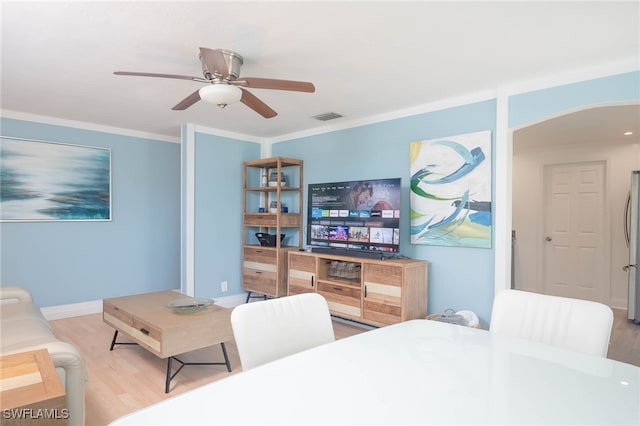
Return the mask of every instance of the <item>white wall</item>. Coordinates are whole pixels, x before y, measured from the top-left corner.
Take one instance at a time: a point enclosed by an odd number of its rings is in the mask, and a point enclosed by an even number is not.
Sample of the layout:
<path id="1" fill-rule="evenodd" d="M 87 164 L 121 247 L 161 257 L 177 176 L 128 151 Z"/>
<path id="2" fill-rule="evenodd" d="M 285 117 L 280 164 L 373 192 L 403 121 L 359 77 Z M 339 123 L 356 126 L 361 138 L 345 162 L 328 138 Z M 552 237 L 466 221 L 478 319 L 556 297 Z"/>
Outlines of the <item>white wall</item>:
<path id="1" fill-rule="evenodd" d="M 515 277 L 515 287 L 524 290 L 543 292 L 543 286 L 543 213 L 543 169 L 545 165 L 601 160 L 607 162 L 606 188 L 608 199 L 608 217 L 610 225 L 610 244 L 611 283 L 609 304 L 613 307 L 627 309 L 627 273 L 621 268 L 628 263 L 628 252 L 623 233 L 623 222 L 625 202 L 630 185 L 631 170 L 640 169 L 640 142 L 636 141 L 628 144 L 610 144 L 605 141 L 599 144 L 579 145 L 568 145 L 552 147 L 517 149 L 517 139 L 514 144 L 513 171 L 513 228 L 517 233 L 514 257 Z"/>

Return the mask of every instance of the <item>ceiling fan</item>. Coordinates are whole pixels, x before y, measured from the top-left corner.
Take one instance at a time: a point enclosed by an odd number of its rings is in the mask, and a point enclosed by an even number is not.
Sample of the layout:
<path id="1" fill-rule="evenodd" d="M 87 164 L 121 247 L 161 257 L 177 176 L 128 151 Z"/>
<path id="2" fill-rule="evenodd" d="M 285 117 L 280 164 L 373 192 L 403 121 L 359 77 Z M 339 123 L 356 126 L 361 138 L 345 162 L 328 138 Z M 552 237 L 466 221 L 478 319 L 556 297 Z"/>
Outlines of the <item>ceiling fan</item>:
<path id="1" fill-rule="evenodd" d="M 152 77 L 190 80 L 208 84 L 186 97 L 171 109 L 176 110 L 185 110 L 200 100 L 214 103 L 223 108 L 232 103 L 239 101 L 266 118 L 276 117 L 277 113 L 245 88 L 270 89 L 313 93 L 315 89 L 314 84 L 307 82 L 249 77 L 239 79 L 240 69 L 243 63 L 243 57 L 232 51 L 221 49 L 213 49 L 200 47 L 200 59 L 202 67 L 203 77 L 197 77 L 181 75 L 154 73 L 119 71 L 113 73 L 117 75 Z"/>

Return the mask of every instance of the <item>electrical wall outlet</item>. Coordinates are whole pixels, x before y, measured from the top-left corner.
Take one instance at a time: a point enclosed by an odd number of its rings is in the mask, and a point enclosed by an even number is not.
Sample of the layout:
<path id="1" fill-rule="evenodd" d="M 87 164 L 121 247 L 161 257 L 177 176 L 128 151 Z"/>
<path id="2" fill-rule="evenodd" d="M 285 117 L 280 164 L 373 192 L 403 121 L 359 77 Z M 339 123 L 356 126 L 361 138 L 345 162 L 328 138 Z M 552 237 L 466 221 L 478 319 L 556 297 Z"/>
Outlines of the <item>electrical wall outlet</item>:
<path id="1" fill-rule="evenodd" d="M 221 291 L 224 292 L 228 291 L 228 282 L 226 281 L 222 281 L 221 284 Z"/>

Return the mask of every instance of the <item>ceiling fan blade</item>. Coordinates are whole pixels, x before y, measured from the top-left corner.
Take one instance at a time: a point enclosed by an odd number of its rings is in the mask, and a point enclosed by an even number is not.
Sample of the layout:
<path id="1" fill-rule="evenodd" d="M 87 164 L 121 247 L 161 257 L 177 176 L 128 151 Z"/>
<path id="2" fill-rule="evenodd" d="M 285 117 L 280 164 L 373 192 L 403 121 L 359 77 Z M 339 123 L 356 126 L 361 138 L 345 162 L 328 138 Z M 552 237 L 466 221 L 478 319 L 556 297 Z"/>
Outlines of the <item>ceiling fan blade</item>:
<path id="1" fill-rule="evenodd" d="M 240 101 L 250 108 L 257 112 L 265 118 L 272 118 L 276 116 L 277 112 L 272 109 L 254 95 L 243 88 L 239 88 L 242 90 L 242 95 Z"/>
<path id="2" fill-rule="evenodd" d="M 199 94 L 199 90 L 197 90 L 178 103 L 178 104 L 173 107 L 172 110 L 184 110 L 191 106 L 200 100 L 201 98 Z"/>
<path id="3" fill-rule="evenodd" d="M 200 47 L 200 53 L 203 60 L 209 72 L 213 74 L 220 75 L 223 79 L 228 77 L 229 75 L 228 65 L 227 64 L 223 54 L 218 50 L 207 48 Z"/>
<path id="4" fill-rule="evenodd" d="M 174 79 L 179 79 L 196 81 L 201 82 L 206 82 L 208 81 L 200 77 L 196 77 L 181 75 L 167 74 L 155 73 L 135 72 L 121 71 L 117 71 L 113 73 L 116 75 L 134 76 L 149 77 L 169 78 Z"/>
<path id="5" fill-rule="evenodd" d="M 263 78 L 243 77 L 238 83 L 246 82 L 248 88 L 271 89 L 303 92 L 311 93 L 315 92 L 315 88 L 313 84 L 309 82 L 287 80 L 283 80 Z"/>

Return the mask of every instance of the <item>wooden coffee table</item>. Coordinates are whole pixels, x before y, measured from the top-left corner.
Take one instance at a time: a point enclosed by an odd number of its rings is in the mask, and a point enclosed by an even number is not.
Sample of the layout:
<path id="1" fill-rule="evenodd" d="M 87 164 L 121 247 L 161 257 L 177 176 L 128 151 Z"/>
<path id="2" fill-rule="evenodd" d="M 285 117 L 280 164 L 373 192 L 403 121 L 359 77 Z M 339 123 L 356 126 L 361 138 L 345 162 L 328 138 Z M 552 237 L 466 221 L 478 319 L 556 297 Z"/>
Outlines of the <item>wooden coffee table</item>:
<path id="1" fill-rule="evenodd" d="M 113 327 L 115 331 L 110 347 L 111 351 L 116 344 L 136 344 L 141 346 L 162 359 L 167 358 L 167 369 L 165 385 L 165 393 L 169 393 L 171 381 L 185 365 L 226 365 L 228 372 L 232 372 L 224 342 L 232 340 L 233 336 L 230 321 L 231 309 L 221 307 L 214 304 L 201 311 L 179 315 L 165 305 L 171 301 L 189 297 L 174 291 L 162 291 L 107 299 L 103 299 L 103 321 Z M 224 362 L 191 363 L 182 361 L 175 356 L 213 345 L 220 344 L 224 357 Z M 130 338 L 134 342 L 116 342 L 119 331 Z M 172 374 L 172 360 L 180 362 L 180 367 Z"/>

